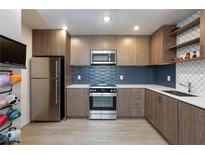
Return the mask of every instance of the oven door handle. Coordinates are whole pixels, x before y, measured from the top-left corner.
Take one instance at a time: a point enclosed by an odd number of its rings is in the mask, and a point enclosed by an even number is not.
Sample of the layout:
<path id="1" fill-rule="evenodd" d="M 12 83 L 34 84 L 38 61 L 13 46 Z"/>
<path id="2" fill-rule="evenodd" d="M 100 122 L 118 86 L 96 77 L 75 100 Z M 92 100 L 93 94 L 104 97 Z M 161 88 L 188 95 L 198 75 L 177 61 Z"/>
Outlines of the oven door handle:
<path id="1" fill-rule="evenodd" d="M 118 95 L 115 93 L 90 93 L 90 95 L 88 96 L 95 97 L 116 97 Z"/>

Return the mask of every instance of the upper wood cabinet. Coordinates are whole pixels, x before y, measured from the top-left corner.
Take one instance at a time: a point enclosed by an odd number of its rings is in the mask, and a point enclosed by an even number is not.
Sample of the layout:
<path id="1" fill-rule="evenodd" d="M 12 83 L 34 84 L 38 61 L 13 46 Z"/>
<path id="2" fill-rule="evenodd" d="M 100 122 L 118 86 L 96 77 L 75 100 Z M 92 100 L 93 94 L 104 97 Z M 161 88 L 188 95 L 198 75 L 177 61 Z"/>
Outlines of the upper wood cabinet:
<path id="1" fill-rule="evenodd" d="M 137 60 L 136 43 L 136 37 L 134 36 L 126 36 L 122 37 L 118 37 L 117 40 L 117 65 L 135 65 L 137 64 Z"/>
<path id="2" fill-rule="evenodd" d="M 150 36 L 136 36 L 136 64 L 139 65 L 149 65 L 149 54 L 150 56 L 149 52 L 150 40 Z"/>
<path id="3" fill-rule="evenodd" d="M 178 125 L 179 123 L 179 144 L 205 144 L 205 110 L 182 102 L 179 102 L 178 117 L 179 121 Z"/>
<path id="4" fill-rule="evenodd" d="M 205 57 L 205 10 L 201 10 L 200 21 L 200 49 L 201 57 Z"/>
<path id="5" fill-rule="evenodd" d="M 72 36 L 71 39 L 71 60 L 70 58 L 71 62 L 71 65 L 90 65 L 90 50 L 91 38 L 88 36 Z"/>
<path id="6" fill-rule="evenodd" d="M 151 35 L 150 52 L 150 64 L 161 64 L 168 63 L 175 58 L 176 54 L 176 50 L 175 49 L 169 50 L 167 49 L 171 46 L 175 45 L 176 43 L 176 38 L 174 37 L 170 37 L 169 34 L 176 26 L 174 25 L 165 25 L 161 27 Z"/>
<path id="7" fill-rule="evenodd" d="M 144 115 L 144 103 L 145 91 L 144 89 L 128 88 L 120 88 L 119 90 L 118 88 L 117 103 L 117 113 L 119 117 L 143 117 Z"/>
<path id="8" fill-rule="evenodd" d="M 66 50 L 70 50 L 66 48 L 68 43 L 66 42 L 68 37 L 68 33 L 64 30 L 33 30 L 33 46 L 32 44 L 33 52 L 33 56 L 65 56 L 66 52 Z"/>
<path id="9" fill-rule="evenodd" d="M 90 65 L 90 50 L 93 49 L 110 49 L 117 50 L 117 65 L 126 65 L 130 66 L 141 65 L 145 65 L 149 64 L 149 36 L 72 36 L 71 39 L 71 65 Z"/>

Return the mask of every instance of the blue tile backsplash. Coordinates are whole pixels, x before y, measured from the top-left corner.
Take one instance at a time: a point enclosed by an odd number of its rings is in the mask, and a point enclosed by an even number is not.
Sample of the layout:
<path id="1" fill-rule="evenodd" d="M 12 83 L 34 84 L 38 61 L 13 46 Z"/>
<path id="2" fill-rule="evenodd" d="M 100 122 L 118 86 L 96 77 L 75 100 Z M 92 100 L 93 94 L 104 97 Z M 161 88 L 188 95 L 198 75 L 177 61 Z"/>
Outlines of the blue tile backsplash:
<path id="1" fill-rule="evenodd" d="M 154 66 L 155 73 L 154 74 L 154 83 L 157 84 L 158 84 L 174 88 L 176 87 L 176 65 L 174 64 L 170 65 L 166 65 Z M 170 76 L 171 81 L 167 81 L 167 76 Z"/>
<path id="2" fill-rule="evenodd" d="M 101 65 L 98 65 L 94 66 L 73 66 L 72 69 L 72 80 L 73 84 L 94 84 L 99 83 L 118 84 L 153 84 L 155 83 L 171 87 L 175 87 L 175 65 L 152 66 L 127 66 Z M 171 82 L 167 82 L 167 75 L 171 75 Z M 78 75 L 80 75 L 82 80 L 78 80 Z M 123 80 L 120 80 L 120 75 L 123 75 Z"/>

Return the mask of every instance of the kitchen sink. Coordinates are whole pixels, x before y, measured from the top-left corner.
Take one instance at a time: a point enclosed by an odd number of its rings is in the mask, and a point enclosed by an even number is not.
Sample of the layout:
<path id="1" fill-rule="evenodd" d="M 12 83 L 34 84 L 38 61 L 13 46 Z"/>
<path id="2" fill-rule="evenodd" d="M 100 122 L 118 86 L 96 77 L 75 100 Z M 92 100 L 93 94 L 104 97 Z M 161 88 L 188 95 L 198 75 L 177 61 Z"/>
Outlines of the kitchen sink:
<path id="1" fill-rule="evenodd" d="M 189 94 L 181 92 L 174 90 L 161 90 L 164 92 L 178 96 L 185 97 L 198 97 L 195 95 Z"/>

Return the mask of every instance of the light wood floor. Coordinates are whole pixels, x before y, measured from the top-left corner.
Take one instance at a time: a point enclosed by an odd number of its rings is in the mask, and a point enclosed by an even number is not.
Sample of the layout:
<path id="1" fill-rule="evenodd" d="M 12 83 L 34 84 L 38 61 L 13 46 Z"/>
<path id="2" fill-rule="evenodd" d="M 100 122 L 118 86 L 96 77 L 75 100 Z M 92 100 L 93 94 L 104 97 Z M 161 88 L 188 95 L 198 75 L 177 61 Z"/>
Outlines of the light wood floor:
<path id="1" fill-rule="evenodd" d="M 32 123 L 25 127 L 22 131 L 22 144 L 69 144 L 78 144 L 76 145 L 82 144 L 86 145 L 95 144 L 135 144 L 133 145 L 142 144 L 168 144 L 154 128 L 144 119 L 122 120 L 111 121 L 107 120 L 102 121 L 100 120 L 93 120 L 73 119 L 71 120 L 66 120 L 59 123 Z"/>

